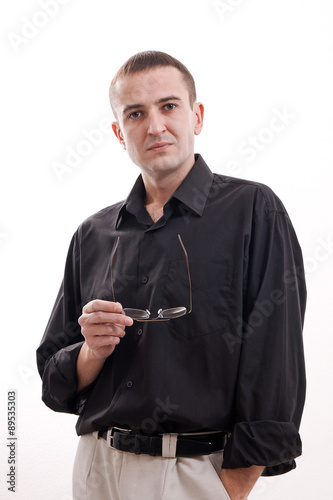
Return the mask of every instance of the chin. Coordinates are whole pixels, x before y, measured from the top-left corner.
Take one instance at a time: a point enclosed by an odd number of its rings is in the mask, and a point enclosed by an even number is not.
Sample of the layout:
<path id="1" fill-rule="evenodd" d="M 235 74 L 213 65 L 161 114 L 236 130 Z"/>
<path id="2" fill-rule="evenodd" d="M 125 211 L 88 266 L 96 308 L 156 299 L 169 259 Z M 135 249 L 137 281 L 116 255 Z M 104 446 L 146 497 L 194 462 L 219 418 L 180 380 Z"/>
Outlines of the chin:
<path id="1" fill-rule="evenodd" d="M 151 170 L 156 171 L 162 171 L 166 173 L 169 173 L 178 170 L 179 166 L 179 160 L 174 158 L 175 159 L 159 158 L 150 162 L 150 166 Z"/>

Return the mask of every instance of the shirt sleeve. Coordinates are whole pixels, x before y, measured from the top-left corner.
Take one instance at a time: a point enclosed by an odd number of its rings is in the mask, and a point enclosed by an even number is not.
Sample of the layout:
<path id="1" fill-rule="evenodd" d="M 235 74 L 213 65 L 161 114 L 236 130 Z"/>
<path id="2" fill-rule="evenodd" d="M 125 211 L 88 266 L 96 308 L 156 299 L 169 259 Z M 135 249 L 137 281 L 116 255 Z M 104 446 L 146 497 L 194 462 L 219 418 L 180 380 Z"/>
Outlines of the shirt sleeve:
<path id="1" fill-rule="evenodd" d="M 71 242 L 67 257 L 64 276 L 56 301 L 43 337 L 37 352 L 37 365 L 42 381 L 42 401 L 54 411 L 79 414 L 85 399 L 84 393 L 77 395 L 77 388 L 76 361 L 84 340 L 77 320 L 81 313 L 80 278 L 80 266 L 78 238 L 76 233 Z"/>
<path id="2" fill-rule="evenodd" d="M 268 204 L 263 195 L 260 210 L 256 210 L 245 251 L 243 312 L 241 337 L 237 339 L 240 364 L 234 410 L 234 424 L 224 452 L 223 468 L 249 467 L 253 465 L 266 466 L 263 475 L 275 475 L 287 472 L 295 467 L 295 458 L 301 454 L 302 448 L 299 429 L 305 398 L 305 372 L 302 333 L 306 299 L 306 290 L 301 250 L 290 220 L 281 203 L 278 199 Z"/>

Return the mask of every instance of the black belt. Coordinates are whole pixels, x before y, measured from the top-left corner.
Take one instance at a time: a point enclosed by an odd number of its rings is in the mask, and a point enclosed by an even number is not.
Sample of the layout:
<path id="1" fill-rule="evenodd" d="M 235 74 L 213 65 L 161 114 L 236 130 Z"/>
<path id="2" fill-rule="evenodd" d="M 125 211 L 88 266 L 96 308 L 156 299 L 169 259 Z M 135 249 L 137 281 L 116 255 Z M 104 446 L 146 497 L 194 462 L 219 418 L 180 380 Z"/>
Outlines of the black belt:
<path id="1" fill-rule="evenodd" d="M 118 450 L 138 454 L 148 454 L 152 456 L 162 456 L 162 445 L 163 435 L 154 435 L 154 436 L 113 428 L 111 434 L 107 431 L 99 431 L 98 436 L 106 440 L 110 446 Z M 180 435 L 177 435 L 176 456 L 208 455 L 214 452 L 223 450 L 227 439 L 227 433 L 221 432 L 216 433 Z"/>

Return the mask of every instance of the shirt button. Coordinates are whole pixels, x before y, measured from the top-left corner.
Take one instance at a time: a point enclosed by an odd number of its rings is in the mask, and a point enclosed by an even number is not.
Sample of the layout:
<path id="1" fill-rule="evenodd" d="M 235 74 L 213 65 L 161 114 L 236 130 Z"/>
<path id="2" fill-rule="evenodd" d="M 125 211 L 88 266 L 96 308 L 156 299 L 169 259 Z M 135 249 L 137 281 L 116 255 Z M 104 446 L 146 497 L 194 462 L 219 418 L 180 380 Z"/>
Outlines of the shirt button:
<path id="1" fill-rule="evenodd" d="M 133 386 L 133 382 L 132 381 L 128 381 L 127 383 L 127 387 L 130 388 Z"/>
<path id="2" fill-rule="evenodd" d="M 143 329 L 139 329 L 137 332 L 138 335 L 141 336 L 143 332 Z"/>
<path id="3" fill-rule="evenodd" d="M 142 279 L 142 283 L 145 284 L 148 282 L 148 277 L 146 276 L 145 275 Z"/>

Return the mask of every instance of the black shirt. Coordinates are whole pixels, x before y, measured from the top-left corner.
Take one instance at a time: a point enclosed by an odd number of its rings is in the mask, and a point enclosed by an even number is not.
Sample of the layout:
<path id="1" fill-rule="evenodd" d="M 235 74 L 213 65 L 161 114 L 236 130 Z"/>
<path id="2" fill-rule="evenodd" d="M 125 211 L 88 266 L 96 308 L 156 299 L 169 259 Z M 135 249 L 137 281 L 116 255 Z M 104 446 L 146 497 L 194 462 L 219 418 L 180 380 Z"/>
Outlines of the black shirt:
<path id="1" fill-rule="evenodd" d="M 144 206 L 144 186 L 140 175 L 127 199 L 95 214 L 80 225 L 70 244 L 63 282 L 38 352 L 38 367 L 43 380 L 43 400 L 52 410 L 79 414 L 76 431 L 79 435 L 116 426 L 141 430 L 149 434 L 160 432 L 186 432 L 218 429 L 230 433 L 224 454 L 223 467 L 230 468 L 266 465 L 265 474 L 280 474 L 295 467 L 294 458 L 301 454 L 301 441 L 298 433 L 304 401 L 305 379 L 302 332 L 306 295 L 301 251 L 293 227 L 282 203 L 267 186 L 249 181 L 213 174 L 200 156 L 196 154 L 196 162 L 186 178 L 165 205 L 162 218 L 154 224 Z M 154 317 L 158 309 L 179 306 L 189 307 L 189 284 L 184 252 L 178 240 L 179 233 L 188 253 L 194 310 L 189 314 L 166 322 L 134 323 L 106 362 L 97 380 L 81 394 L 77 394 L 76 360 L 83 341 L 77 321 L 83 306 L 92 299 L 113 300 L 110 271 L 110 256 L 118 236 L 119 244 L 113 263 L 113 277 L 116 300 L 126 307 L 149 309 Z"/>

